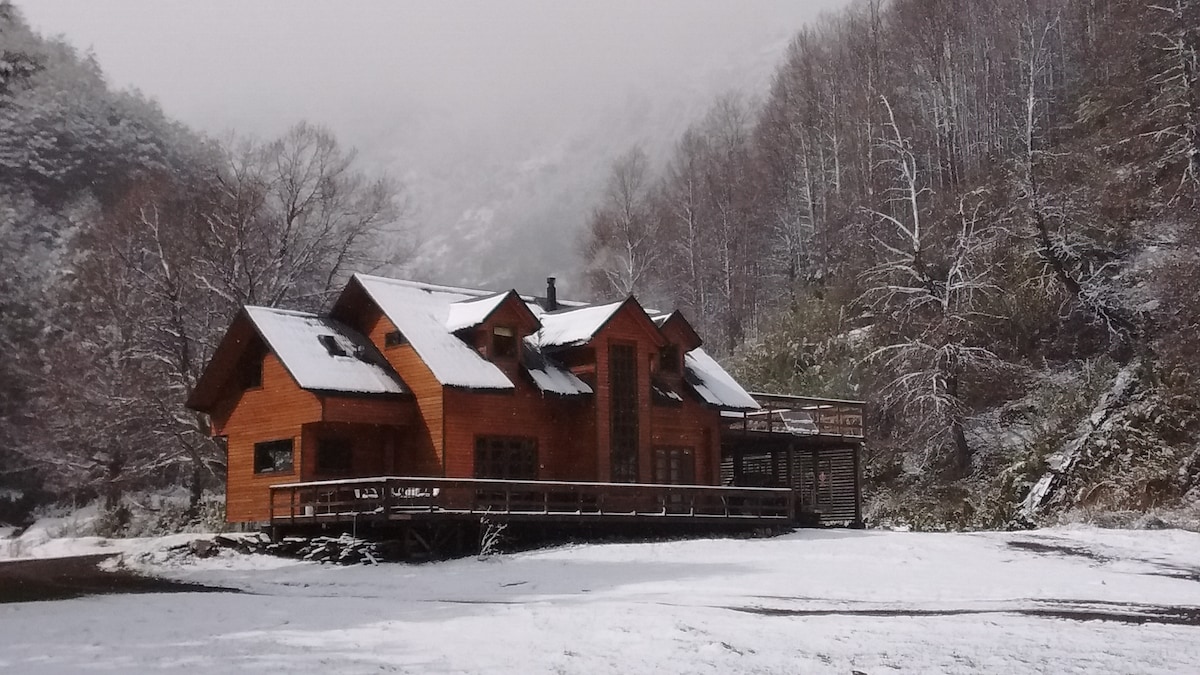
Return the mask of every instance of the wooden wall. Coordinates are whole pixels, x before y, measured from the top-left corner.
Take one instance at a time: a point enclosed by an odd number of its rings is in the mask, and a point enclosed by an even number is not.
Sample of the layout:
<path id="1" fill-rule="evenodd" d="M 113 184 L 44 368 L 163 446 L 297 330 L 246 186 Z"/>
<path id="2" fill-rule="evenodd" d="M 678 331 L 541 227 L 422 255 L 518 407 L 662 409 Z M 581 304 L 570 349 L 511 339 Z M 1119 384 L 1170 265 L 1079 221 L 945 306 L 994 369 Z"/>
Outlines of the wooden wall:
<path id="1" fill-rule="evenodd" d="M 303 430 L 304 443 L 313 450 L 305 453 L 300 481 L 328 480 L 344 478 L 389 475 L 397 464 L 397 456 L 404 451 L 399 442 L 406 430 L 402 427 L 324 422 L 305 424 Z M 352 448 L 351 471 L 347 473 L 323 473 L 318 470 L 316 446 L 321 438 L 342 439 L 348 442 Z"/>
<path id="2" fill-rule="evenodd" d="M 517 386 L 513 392 L 484 392 L 447 388 L 444 393 L 444 444 L 447 477 L 472 477 L 474 473 L 474 444 L 477 436 L 512 436 L 537 438 L 539 453 L 539 480 L 610 481 L 610 437 L 609 344 L 628 344 L 636 347 L 638 370 L 639 445 L 638 481 L 652 482 L 655 447 L 684 447 L 693 449 L 695 478 L 701 484 L 718 484 L 720 459 L 719 412 L 685 395 L 679 406 L 654 405 L 651 393 L 651 372 L 656 369 L 660 348 L 652 327 L 637 314 L 637 307 L 629 305 L 613 318 L 591 342 L 591 348 L 579 348 L 563 355 L 574 371 L 593 383 L 594 396 L 566 398 L 543 395 L 514 363 L 498 363 Z M 684 392 L 682 377 L 676 374 L 674 385 L 679 392 Z M 574 358 L 584 352 L 596 360 Z M 491 330 L 485 326 L 480 328 L 485 336 Z"/>
<path id="3" fill-rule="evenodd" d="M 492 358 L 515 385 L 515 390 L 494 392 L 451 389 L 445 391 L 445 441 L 446 475 L 453 477 L 473 477 L 475 439 L 479 436 L 536 437 L 539 457 L 538 478 L 544 480 L 595 480 L 594 468 L 590 397 L 561 397 L 542 393 L 523 370 L 518 358 Z M 490 356 L 492 328 L 498 325 L 515 328 L 518 342 L 538 327 L 523 305 L 510 298 L 496 310 L 488 320 L 474 330 L 474 344 L 486 356 Z"/>
<path id="4" fill-rule="evenodd" d="M 676 406 L 653 405 L 651 410 L 652 432 L 652 442 L 651 453 L 655 447 L 684 447 L 693 449 L 695 478 L 698 484 L 720 484 L 720 456 L 719 411 L 685 399 L 683 404 Z M 652 474 L 647 474 L 644 479 L 650 482 Z"/>
<path id="5" fill-rule="evenodd" d="M 267 520 L 270 484 L 340 477 L 320 475 L 316 467 L 316 444 L 321 435 L 351 437 L 355 449 L 353 474 L 473 477 L 476 436 L 536 437 L 539 451 L 539 480 L 610 481 L 610 439 L 609 345 L 626 344 L 636 346 L 639 425 L 638 481 L 652 482 L 655 447 L 684 447 L 694 449 L 696 482 L 718 484 L 720 462 L 719 413 L 686 396 L 679 405 L 655 405 L 651 392 L 651 375 L 656 369 L 662 338 L 633 303 L 625 306 L 598 334 L 591 344 L 563 355 L 573 370 L 593 385 L 594 395 L 578 397 L 543 396 L 514 358 L 497 361 L 517 387 L 513 391 L 485 392 L 442 387 L 410 345 L 385 347 L 385 335 L 396 327 L 370 302 L 347 323 L 369 337 L 404 381 L 413 396 L 393 399 L 319 395 L 300 389 L 272 353 L 264 358 L 262 388 L 227 394 L 212 416 L 214 432 L 228 436 L 227 520 L 236 522 Z M 293 438 L 294 467 L 291 473 L 254 474 L 254 443 Z M 487 352 L 492 324 L 518 327 L 522 334 L 535 328 L 513 303 L 506 303 L 476 334 L 478 348 Z M 664 373 L 676 390 L 684 392 L 680 376 Z"/>
<path id="6" fill-rule="evenodd" d="M 299 480 L 306 453 L 301 432 L 303 424 L 319 420 L 322 412 L 321 403 L 317 396 L 300 388 L 274 355 L 269 353 L 263 360 L 262 387 L 229 395 L 234 404 L 226 415 L 214 418 L 214 428 L 228 437 L 228 451 L 226 487 L 226 518 L 230 522 L 266 521 L 269 516 L 269 485 Z M 293 438 L 293 471 L 289 473 L 254 474 L 254 443 Z"/>
<path id="7" fill-rule="evenodd" d="M 595 411 L 596 441 L 595 447 L 596 475 L 598 480 L 606 481 L 611 478 L 610 432 L 611 402 L 609 347 L 614 344 L 630 344 L 636 346 L 638 370 L 637 378 L 639 431 L 638 482 L 650 482 L 653 462 L 650 381 L 650 366 L 657 358 L 660 349 L 636 314 L 637 309 L 632 305 L 627 305 L 602 328 L 592 341 L 596 357 Z"/>
<path id="8" fill-rule="evenodd" d="M 415 403 L 410 432 L 405 436 L 403 461 L 396 467 L 396 474 L 416 476 L 446 476 L 443 450 L 445 429 L 443 387 L 409 344 L 392 347 L 385 347 L 385 335 L 397 328 L 375 306 L 369 305 L 362 313 L 360 325 L 354 325 L 380 350 L 411 392 Z"/>

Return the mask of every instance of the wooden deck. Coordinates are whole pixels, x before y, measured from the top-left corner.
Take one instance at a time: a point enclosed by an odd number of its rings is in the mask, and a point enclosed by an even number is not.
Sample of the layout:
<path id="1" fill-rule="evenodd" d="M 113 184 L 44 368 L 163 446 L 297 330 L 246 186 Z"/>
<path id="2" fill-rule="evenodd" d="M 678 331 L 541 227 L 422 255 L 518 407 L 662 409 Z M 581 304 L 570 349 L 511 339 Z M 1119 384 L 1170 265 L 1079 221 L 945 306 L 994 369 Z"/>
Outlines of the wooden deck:
<path id="1" fill-rule="evenodd" d="M 796 512 L 793 491 L 786 488 L 758 488 L 612 483 L 429 478 L 421 477 L 376 477 L 271 485 L 270 519 L 273 526 L 348 523 L 378 525 L 417 521 L 490 519 L 499 522 L 529 520 L 566 523 L 617 522 L 700 523 L 749 527 L 790 524 Z"/>
<path id="2" fill-rule="evenodd" d="M 798 517 L 805 522 L 826 525 L 843 524 L 862 526 L 861 448 L 865 441 L 863 420 L 865 403 L 861 401 L 752 393 L 762 409 L 756 411 L 724 413 L 721 433 L 722 451 L 721 482 L 737 485 L 793 489 Z"/>
<path id="3" fill-rule="evenodd" d="M 866 403 L 862 401 L 754 393 L 750 394 L 761 406 L 761 410 L 740 412 L 727 412 L 723 414 L 726 432 L 738 432 L 747 435 L 772 434 L 820 438 L 859 440 L 864 438 L 863 412 Z"/>

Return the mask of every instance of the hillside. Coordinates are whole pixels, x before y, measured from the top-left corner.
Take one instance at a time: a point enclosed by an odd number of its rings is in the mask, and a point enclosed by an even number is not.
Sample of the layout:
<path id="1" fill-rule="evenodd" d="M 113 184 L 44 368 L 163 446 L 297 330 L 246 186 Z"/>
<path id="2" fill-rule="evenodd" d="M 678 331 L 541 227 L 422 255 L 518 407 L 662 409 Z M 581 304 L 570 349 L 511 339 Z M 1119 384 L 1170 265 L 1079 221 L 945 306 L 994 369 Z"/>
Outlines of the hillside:
<path id="1" fill-rule="evenodd" d="M 794 36 L 762 106 L 721 99 L 682 136 L 666 166 L 652 166 L 636 153 L 619 158 L 588 225 L 585 243 L 590 284 L 598 294 L 636 293 L 695 317 L 710 349 L 732 360 L 739 375 L 756 389 L 862 398 L 871 403 L 870 481 L 875 487 L 870 518 L 933 527 L 1012 527 L 1118 513 L 1126 521 L 1190 506 L 1200 497 L 1200 383 L 1191 372 L 1200 341 L 1197 209 L 1200 204 L 1200 1 L 1180 0 L 1148 9 L 1141 3 L 1074 0 L 980 3 L 951 0 L 864 1 Z"/>

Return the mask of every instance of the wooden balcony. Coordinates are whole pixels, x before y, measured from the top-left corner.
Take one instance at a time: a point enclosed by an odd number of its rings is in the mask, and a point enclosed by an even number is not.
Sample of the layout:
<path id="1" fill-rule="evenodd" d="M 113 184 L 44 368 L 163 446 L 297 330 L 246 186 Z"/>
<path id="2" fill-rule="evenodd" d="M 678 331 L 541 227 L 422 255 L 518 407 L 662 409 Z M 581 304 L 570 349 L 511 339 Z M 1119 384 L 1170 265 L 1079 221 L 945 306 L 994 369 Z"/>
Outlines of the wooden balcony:
<path id="1" fill-rule="evenodd" d="M 725 431 L 751 435 L 759 434 L 816 437 L 840 439 L 864 439 L 863 415 L 865 402 L 861 401 L 819 398 L 759 393 L 750 394 L 761 406 L 761 410 L 724 413 Z"/>
<path id="2" fill-rule="evenodd" d="M 497 521 L 536 520 L 551 522 L 681 522 L 770 526 L 790 523 L 794 516 L 794 492 L 786 488 L 746 488 L 675 485 L 402 477 L 376 477 L 355 479 L 271 485 L 270 517 L 273 525 L 295 525 L 341 523 L 381 524 L 400 521 L 475 519 L 486 517 Z"/>

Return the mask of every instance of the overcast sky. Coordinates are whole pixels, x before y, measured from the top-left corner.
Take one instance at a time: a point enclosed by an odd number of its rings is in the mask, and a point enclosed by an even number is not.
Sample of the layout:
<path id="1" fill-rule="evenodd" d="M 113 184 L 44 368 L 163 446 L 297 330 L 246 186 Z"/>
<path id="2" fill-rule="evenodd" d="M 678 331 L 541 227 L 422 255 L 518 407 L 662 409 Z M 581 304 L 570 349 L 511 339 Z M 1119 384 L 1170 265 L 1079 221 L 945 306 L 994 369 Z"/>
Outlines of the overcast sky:
<path id="1" fill-rule="evenodd" d="M 423 230 L 436 240 L 442 255 L 474 260 L 473 270 L 452 270 L 436 255 L 427 268 L 440 279 L 504 284 L 517 277 L 505 270 L 483 271 L 483 247 L 522 233 L 538 242 L 548 227 L 562 227 L 549 252 L 531 252 L 529 268 L 575 268 L 569 251 L 611 159 L 637 141 L 667 151 L 682 125 L 701 115 L 716 94 L 730 88 L 761 95 L 790 36 L 823 11 L 847 5 L 847 0 L 396 0 L 316 2 L 296 0 L 14 0 L 34 28 L 93 52 L 113 85 L 136 88 L 159 101 L 168 114 L 200 130 L 274 136 L 301 119 L 328 125 L 345 143 L 358 147 L 365 162 L 381 165 L 409 185 Z M 468 238 L 463 223 L 475 228 L 477 252 L 463 254 Z M 552 175 L 518 178 L 529 166 L 547 166 Z"/>
<path id="2" fill-rule="evenodd" d="M 351 135 L 355 124 L 377 126 L 378 120 L 411 107 L 479 111 L 473 118 L 480 123 L 530 113 L 540 116 L 570 115 L 624 91 L 630 84 L 717 67 L 727 55 L 785 38 L 820 10 L 845 4 L 843 0 L 579 0 L 348 2 L 169 0 L 16 0 L 32 24 L 44 33 L 61 34 L 81 49 L 91 48 L 115 84 L 135 86 L 159 100 L 169 113 L 205 130 L 233 127 L 265 133 L 278 131 L 301 117 L 326 122 Z"/>

